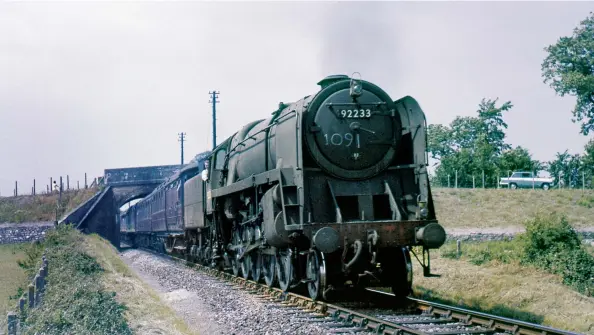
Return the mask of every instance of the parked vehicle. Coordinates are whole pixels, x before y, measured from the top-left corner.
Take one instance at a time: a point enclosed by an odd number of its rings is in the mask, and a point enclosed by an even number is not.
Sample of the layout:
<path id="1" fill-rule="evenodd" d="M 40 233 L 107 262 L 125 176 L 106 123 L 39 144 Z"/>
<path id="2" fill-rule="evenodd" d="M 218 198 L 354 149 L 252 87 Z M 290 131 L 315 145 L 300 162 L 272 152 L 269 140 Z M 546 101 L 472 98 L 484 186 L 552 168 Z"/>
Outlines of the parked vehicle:
<path id="1" fill-rule="evenodd" d="M 513 189 L 520 188 L 541 188 L 547 190 L 552 186 L 554 182 L 554 178 L 545 178 L 534 176 L 533 172 L 527 172 L 519 171 L 513 173 L 510 177 L 506 178 L 500 178 L 499 186 L 508 187 Z"/>

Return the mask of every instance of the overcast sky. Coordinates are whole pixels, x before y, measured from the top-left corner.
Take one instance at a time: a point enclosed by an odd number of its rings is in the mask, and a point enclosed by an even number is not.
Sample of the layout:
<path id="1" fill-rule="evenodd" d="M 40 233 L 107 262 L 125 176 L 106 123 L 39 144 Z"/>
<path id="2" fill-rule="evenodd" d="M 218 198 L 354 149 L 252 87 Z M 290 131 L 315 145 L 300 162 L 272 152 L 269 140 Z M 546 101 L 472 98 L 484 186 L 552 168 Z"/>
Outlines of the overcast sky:
<path id="1" fill-rule="evenodd" d="M 187 132 L 186 163 L 196 154 L 212 147 L 209 90 L 220 90 L 217 127 L 219 142 L 252 120 L 268 117 L 280 101 L 289 102 L 317 92 L 316 82 L 329 74 L 361 72 L 362 78 L 379 84 L 395 99 L 408 95 L 415 97 L 424 109 L 429 123 L 448 123 L 457 115 L 474 115 L 482 97 L 511 100 L 515 107 L 506 116 L 509 143 L 527 147 L 538 160 L 550 160 L 558 150 L 580 153 L 588 138 L 579 134 L 579 125 L 571 122 L 574 97 L 560 98 L 542 81 L 540 65 L 545 55 L 543 48 L 568 34 L 594 8 L 590 2 L 486 2 L 280 3 L 220 3 L 158 2 L 144 3 L 68 2 L 0 3 L 0 195 L 11 195 L 17 179 L 21 189 L 29 193 L 33 178 L 38 179 L 38 189 L 45 188 L 49 178 L 70 175 L 72 186 L 88 172 L 90 178 L 102 175 L 105 168 L 174 164 L 181 160 L 177 132 Z"/>

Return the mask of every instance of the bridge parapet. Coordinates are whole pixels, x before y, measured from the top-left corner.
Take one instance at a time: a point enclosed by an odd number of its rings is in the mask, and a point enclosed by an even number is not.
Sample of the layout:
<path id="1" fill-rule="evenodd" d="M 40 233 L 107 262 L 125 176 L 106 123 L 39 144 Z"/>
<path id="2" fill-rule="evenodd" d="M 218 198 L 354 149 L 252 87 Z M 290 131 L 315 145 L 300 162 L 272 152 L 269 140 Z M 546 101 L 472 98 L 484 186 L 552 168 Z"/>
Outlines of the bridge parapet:
<path id="1" fill-rule="evenodd" d="M 181 165 L 166 165 L 162 166 L 153 166 L 128 168 L 106 169 L 104 171 L 105 180 L 104 178 L 105 185 L 117 187 L 120 186 L 143 185 L 148 184 L 159 184 L 165 181 L 180 169 Z"/>

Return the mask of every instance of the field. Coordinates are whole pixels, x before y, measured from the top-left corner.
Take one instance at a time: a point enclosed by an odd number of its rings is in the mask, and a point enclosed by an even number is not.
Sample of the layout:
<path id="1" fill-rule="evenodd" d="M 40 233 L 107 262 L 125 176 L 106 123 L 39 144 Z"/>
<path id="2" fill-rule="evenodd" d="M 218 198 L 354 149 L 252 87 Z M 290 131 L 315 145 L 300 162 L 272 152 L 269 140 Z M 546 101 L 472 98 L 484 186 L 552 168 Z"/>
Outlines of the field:
<path id="1" fill-rule="evenodd" d="M 481 228 L 507 228 L 512 230 L 522 228 L 525 220 L 531 218 L 537 213 L 545 211 L 553 211 L 566 215 L 569 223 L 576 228 L 594 227 L 592 220 L 594 216 L 594 190 L 580 190 L 554 189 L 546 191 L 542 190 L 520 189 L 513 190 L 507 189 L 471 189 L 433 188 L 432 192 L 435 204 L 437 218 L 445 228 L 473 228 L 477 230 Z"/>
<path id="2" fill-rule="evenodd" d="M 16 306 L 18 300 L 9 300 L 10 297 L 16 295 L 19 287 L 23 286 L 27 279 L 25 271 L 19 267 L 16 260 L 24 259 L 25 255 L 21 244 L 16 244 L 12 245 L 0 245 L 0 311 L 0 315 L 3 319 L 0 319 L 0 325 L 4 325 L 5 321 L 5 317 L 8 310 L 13 310 Z"/>
<path id="3" fill-rule="evenodd" d="M 26 195 L 15 197 L 0 197 L 0 223 L 17 223 L 28 222 L 51 221 L 56 220 L 56 213 L 57 201 L 59 197 L 56 193 L 47 195 L 43 194 L 34 196 Z M 61 204 L 61 214 L 65 214 L 78 206 L 93 196 L 98 190 L 98 188 L 90 188 L 88 189 L 74 190 L 63 192 Z"/>

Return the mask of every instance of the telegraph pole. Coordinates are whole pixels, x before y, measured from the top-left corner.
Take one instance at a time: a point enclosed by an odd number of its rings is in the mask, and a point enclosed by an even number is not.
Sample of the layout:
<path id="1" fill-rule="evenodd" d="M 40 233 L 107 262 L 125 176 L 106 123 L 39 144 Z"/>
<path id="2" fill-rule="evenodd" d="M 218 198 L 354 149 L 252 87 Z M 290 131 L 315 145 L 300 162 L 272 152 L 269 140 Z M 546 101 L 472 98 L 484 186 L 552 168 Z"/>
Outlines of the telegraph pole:
<path id="1" fill-rule="evenodd" d="M 184 146 L 185 136 L 186 134 L 182 132 L 183 133 L 178 133 L 179 138 L 178 139 L 179 142 L 181 142 L 181 165 L 185 164 L 184 163 Z"/>
<path id="2" fill-rule="evenodd" d="M 208 103 L 212 103 L 212 118 L 213 128 L 212 132 L 213 140 L 212 146 L 213 144 L 213 150 L 216 146 L 216 103 L 220 103 L 217 99 L 220 92 L 213 91 L 208 93 L 211 95 L 211 99 Z"/>

